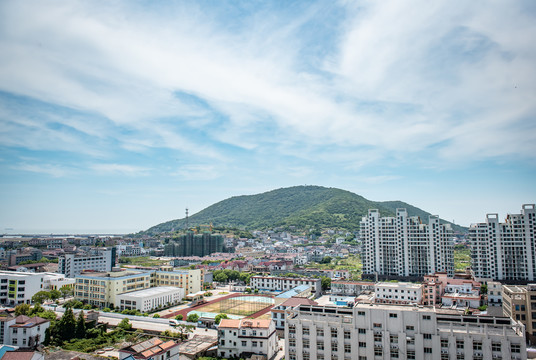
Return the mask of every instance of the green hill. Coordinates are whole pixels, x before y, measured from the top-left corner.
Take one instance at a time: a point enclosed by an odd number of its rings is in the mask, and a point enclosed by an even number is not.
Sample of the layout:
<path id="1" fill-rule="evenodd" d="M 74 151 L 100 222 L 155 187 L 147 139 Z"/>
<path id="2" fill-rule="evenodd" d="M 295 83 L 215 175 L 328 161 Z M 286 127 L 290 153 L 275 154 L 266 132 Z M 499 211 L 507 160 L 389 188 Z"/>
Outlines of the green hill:
<path id="1" fill-rule="evenodd" d="M 368 209 L 378 209 L 382 216 L 394 215 L 396 208 L 406 208 L 410 216 L 420 216 L 426 224 L 430 214 L 420 209 L 400 201 L 376 202 L 366 199 L 354 193 L 340 189 L 315 186 L 298 186 L 287 188 L 282 188 L 259 194 L 232 197 L 212 205 L 189 217 L 189 226 L 193 226 L 211 223 L 215 226 L 224 226 L 244 228 L 250 230 L 293 226 L 299 229 L 316 228 L 336 228 L 354 231 L 358 230 L 361 218 L 368 213 Z M 141 233 L 151 235 L 185 228 L 185 219 L 177 219 L 157 225 Z M 465 230 L 458 226 L 452 226 L 456 230 Z"/>

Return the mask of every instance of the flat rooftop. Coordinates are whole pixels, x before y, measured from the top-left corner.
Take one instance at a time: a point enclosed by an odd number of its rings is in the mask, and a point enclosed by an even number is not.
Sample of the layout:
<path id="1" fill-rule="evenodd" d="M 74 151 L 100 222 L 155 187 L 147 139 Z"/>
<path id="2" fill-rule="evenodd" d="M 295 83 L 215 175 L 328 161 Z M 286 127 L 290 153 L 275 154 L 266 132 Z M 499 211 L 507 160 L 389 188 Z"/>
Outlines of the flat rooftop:
<path id="1" fill-rule="evenodd" d="M 103 278 L 101 279 L 117 278 L 137 276 L 144 275 L 149 275 L 152 273 L 149 271 L 140 271 L 126 270 L 128 271 L 98 272 L 84 272 L 75 277 L 86 278 Z"/>
<path id="2" fill-rule="evenodd" d="M 155 287 L 139 290 L 134 291 L 120 294 L 117 296 L 126 295 L 130 297 L 146 297 L 151 296 L 162 295 L 174 292 L 180 291 L 180 288 L 176 287 L 165 286 L 163 287 Z"/>

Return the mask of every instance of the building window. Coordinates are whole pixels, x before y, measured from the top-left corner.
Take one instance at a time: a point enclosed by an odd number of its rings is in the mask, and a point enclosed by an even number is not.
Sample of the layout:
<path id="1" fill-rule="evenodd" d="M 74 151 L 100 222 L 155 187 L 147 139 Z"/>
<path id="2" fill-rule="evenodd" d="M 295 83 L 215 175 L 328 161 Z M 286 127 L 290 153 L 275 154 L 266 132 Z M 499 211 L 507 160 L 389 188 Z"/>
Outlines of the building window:
<path id="1" fill-rule="evenodd" d="M 308 327 L 303 327 L 302 331 L 303 333 L 303 335 L 308 335 L 310 334 L 309 329 Z"/>
<path id="2" fill-rule="evenodd" d="M 351 332 L 347 330 L 344 330 L 344 339 L 351 339 Z"/>
<path id="3" fill-rule="evenodd" d="M 331 337 L 337 337 L 338 335 L 338 330 L 335 328 L 331 328 Z"/>
<path id="4" fill-rule="evenodd" d="M 365 316 L 365 312 L 363 311 L 358 311 L 358 316 Z"/>
<path id="5" fill-rule="evenodd" d="M 317 329 L 317 336 L 324 336 L 324 330 L 322 329 Z"/>
<path id="6" fill-rule="evenodd" d="M 317 350 L 324 350 L 324 342 L 317 342 Z"/>
<path id="7" fill-rule="evenodd" d="M 408 350 L 407 353 L 407 359 L 409 359 L 414 360 L 415 358 L 415 351 L 413 350 Z"/>
<path id="8" fill-rule="evenodd" d="M 424 333 L 423 336 L 424 339 L 432 339 L 432 334 Z"/>
<path id="9" fill-rule="evenodd" d="M 345 344 L 344 347 L 344 352 L 347 353 L 351 353 L 351 344 Z"/>
<path id="10" fill-rule="evenodd" d="M 359 328 L 358 331 L 359 334 L 366 334 L 366 329 L 362 328 Z"/>
<path id="11" fill-rule="evenodd" d="M 389 318 L 397 318 L 397 314 L 395 313 L 389 313 Z"/>
<path id="12" fill-rule="evenodd" d="M 382 324 L 380 323 L 374 323 L 373 326 L 375 328 L 382 328 Z"/>
<path id="13" fill-rule="evenodd" d="M 303 348 L 307 349 L 308 347 L 309 349 L 309 340 L 303 340 Z"/>
<path id="14" fill-rule="evenodd" d="M 423 320 L 431 320 L 431 315 L 423 315 Z"/>
<path id="15" fill-rule="evenodd" d="M 473 344 L 473 350 L 482 350 L 482 342 L 480 341 L 474 341 Z"/>
<path id="16" fill-rule="evenodd" d="M 448 347 L 448 339 L 441 339 L 441 347 L 449 348 Z"/>
<path id="17" fill-rule="evenodd" d="M 366 342 L 360 342 L 358 343 L 360 348 L 365 348 L 366 346 Z"/>
<path id="18" fill-rule="evenodd" d="M 243 347 L 247 346 L 247 341 L 243 341 L 241 342 L 242 346 L 245 346 Z"/>
<path id="19" fill-rule="evenodd" d="M 464 347 L 464 341 L 462 340 L 456 340 L 456 348 L 459 349 L 463 349 Z"/>
<path id="20" fill-rule="evenodd" d="M 511 353 L 520 353 L 520 350 L 521 348 L 519 344 L 511 344 Z"/>
<path id="21" fill-rule="evenodd" d="M 413 331 L 414 330 L 414 326 L 408 325 L 406 327 L 407 332 L 408 331 Z"/>
<path id="22" fill-rule="evenodd" d="M 432 348 L 426 347 L 424 347 L 424 353 L 430 353 L 431 355 L 432 351 Z"/>
<path id="23" fill-rule="evenodd" d="M 500 352 L 501 350 L 501 343 L 499 342 L 492 342 L 492 351 Z"/>

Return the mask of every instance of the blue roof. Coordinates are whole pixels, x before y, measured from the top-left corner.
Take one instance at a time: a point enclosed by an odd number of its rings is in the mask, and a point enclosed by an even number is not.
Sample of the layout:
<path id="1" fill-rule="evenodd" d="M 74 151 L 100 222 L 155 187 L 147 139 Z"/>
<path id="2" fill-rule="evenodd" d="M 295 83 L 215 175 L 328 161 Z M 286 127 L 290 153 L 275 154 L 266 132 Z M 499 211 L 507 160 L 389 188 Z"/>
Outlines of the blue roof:
<path id="1" fill-rule="evenodd" d="M 280 294 L 275 297 L 278 298 L 290 298 L 294 296 L 298 295 L 303 292 L 310 288 L 310 286 L 308 285 L 300 285 L 296 287 Z"/>
<path id="2" fill-rule="evenodd" d="M 13 351 L 17 349 L 18 347 L 11 346 L 5 345 L 0 345 L 0 358 L 3 357 L 4 354 L 9 351 Z"/>

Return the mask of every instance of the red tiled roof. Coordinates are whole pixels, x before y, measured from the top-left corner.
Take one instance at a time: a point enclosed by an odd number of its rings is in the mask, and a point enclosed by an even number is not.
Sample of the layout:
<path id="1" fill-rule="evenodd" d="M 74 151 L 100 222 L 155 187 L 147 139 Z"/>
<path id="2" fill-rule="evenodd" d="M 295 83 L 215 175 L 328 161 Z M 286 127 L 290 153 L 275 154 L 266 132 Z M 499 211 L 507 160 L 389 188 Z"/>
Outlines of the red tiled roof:
<path id="1" fill-rule="evenodd" d="M 31 351 L 9 351 L 5 353 L 1 359 L 4 360 L 31 360 L 35 352 Z"/>

